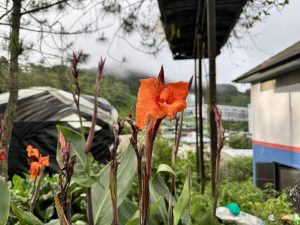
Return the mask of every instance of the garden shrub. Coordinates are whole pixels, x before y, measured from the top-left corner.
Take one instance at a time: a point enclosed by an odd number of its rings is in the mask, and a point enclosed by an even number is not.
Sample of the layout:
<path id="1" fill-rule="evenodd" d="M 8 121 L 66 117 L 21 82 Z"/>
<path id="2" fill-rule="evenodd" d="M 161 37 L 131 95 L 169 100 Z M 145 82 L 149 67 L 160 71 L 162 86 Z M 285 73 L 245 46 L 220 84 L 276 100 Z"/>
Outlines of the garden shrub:
<path id="1" fill-rule="evenodd" d="M 232 148 L 237 149 L 250 149 L 252 148 L 251 139 L 245 135 L 231 135 L 233 136 L 229 136 L 225 141 L 225 144 Z"/>
<path id="2" fill-rule="evenodd" d="M 227 166 L 226 166 L 220 171 L 221 173 L 221 178 L 222 180 L 235 181 L 243 181 L 247 180 L 251 178 L 253 174 L 252 163 L 252 159 L 253 158 L 244 156 L 245 157 L 240 157 L 234 158 L 228 162 Z"/>
<path id="3" fill-rule="evenodd" d="M 254 187 L 252 181 L 248 180 L 249 181 L 237 182 L 223 182 L 220 186 L 219 193 L 218 206 L 224 206 L 229 203 L 237 203 L 242 211 L 258 217 L 262 219 L 266 224 L 275 225 L 281 225 L 280 217 L 284 215 L 293 213 L 292 207 L 290 203 L 287 198 L 287 195 L 278 193 L 276 198 L 271 197 L 259 188 Z M 204 195 L 199 194 L 198 192 L 194 192 L 191 197 L 191 215 L 193 220 L 193 224 L 198 224 L 204 213 L 205 212 L 211 210 L 211 191 L 209 185 L 206 187 L 206 191 Z M 273 222 L 268 221 L 268 217 L 273 214 L 276 220 Z"/>
<path id="4" fill-rule="evenodd" d="M 247 132 L 249 130 L 248 127 L 248 121 L 222 121 L 222 125 L 225 130 L 228 131 L 243 131 Z"/>
<path id="5" fill-rule="evenodd" d="M 54 207 L 53 200 L 54 196 L 52 190 L 57 190 L 57 175 L 51 176 L 45 175 L 43 179 L 37 202 L 34 211 L 34 215 L 38 217 L 42 221 L 45 223 L 50 221 L 52 219 L 57 217 L 56 211 Z M 11 197 L 11 203 L 18 206 L 27 211 L 29 211 L 29 205 L 31 197 L 32 186 L 32 181 L 30 181 L 29 175 L 25 174 L 23 178 L 17 175 L 14 176 L 12 180 L 12 188 L 10 189 Z M 84 188 L 80 187 L 73 183 L 70 187 L 70 191 L 72 195 L 72 211 L 75 212 L 72 217 L 72 221 L 86 221 L 86 197 Z M 13 225 L 17 224 L 17 219 L 11 211 L 7 225 Z"/>

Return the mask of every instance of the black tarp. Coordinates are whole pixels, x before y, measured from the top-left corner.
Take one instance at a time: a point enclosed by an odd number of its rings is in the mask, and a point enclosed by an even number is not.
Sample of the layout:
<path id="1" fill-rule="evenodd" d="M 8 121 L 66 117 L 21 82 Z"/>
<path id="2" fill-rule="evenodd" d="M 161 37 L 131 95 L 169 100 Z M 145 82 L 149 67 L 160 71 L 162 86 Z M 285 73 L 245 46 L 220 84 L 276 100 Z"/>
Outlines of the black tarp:
<path id="1" fill-rule="evenodd" d="M 58 134 L 57 129 L 57 125 L 65 126 L 74 129 L 69 122 L 61 121 L 62 118 L 73 114 L 77 114 L 77 110 L 72 103 L 63 101 L 54 94 L 53 91 L 46 91 L 23 98 L 18 101 L 17 110 L 17 117 L 13 127 L 12 137 L 10 145 L 8 165 L 9 165 L 9 177 L 11 177 L 15 174 L 21 175 L 21 176 L 29 171 L 29 165 L 27 161 L 27 154 L 26 149 L 29 144 L 39 149 L 42 155 L 49 155 L 50 159 L 50 166 L 46 168 L 46 172 L 51 174 L 57 172 L 58 166 L 56 159 L 57 140 Z M 97 124 L 101 129 L 95 132 L 95 136 L 92 146 L 91 152 L 96 160 L 102 163 L 106 163 L 109 159 L 109 147 L 113 142 L 113 135 L 111 123 L 112 122 L 98 117 Z M 114 109 L 106 102 L 97 104 L 101 109 L 107 111 L 108 117 Z M 83 106 L 81 114 L 84 120 L 91 121 L 92 117 L 90 111 L 86 112 Z M 4 112 L 7 103 L 2 103 L 0 106 L 0 113 Z M 86 128 L 86 136 L 89 130 Z M 90 101 L 92 97 L 88 96 Z M 105 107 L 101 108 L 102 104 Z"/>

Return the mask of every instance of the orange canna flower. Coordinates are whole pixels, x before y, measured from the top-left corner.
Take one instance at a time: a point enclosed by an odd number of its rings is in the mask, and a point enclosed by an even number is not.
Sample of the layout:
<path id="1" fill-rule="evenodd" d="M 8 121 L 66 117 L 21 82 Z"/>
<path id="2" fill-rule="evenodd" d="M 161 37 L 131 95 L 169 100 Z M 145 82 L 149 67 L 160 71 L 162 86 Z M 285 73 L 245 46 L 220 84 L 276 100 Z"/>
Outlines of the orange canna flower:
<path id="1" fill-rule="evenodd" d="M 39 176 L 42 165 L 38 162 L 32 162 L 30 165 L 30 171 L 31 179 L 36 179 L 37 176 Z"/>
<path id="2" fill-rule="evenodd" d="M 49 166 L 49 156 L 42 157 L 40 156 L 39 160 L 39 164 L 42 166 Z"/>
<path id="3" fill-rule="evenodd" d="M 28 157 L 34 157 L 38 159 L 39 157 L 39 150 L 37 148 L 33 148 L 33 146 L 32 145 L 28 145 L 27 148 L 27 153 Z"/>
<path id="4" fill-rule="evenodd" d="M 141 80 L 141 85 L 138 92 L 138 97 L 136 109 L 136 124 L 139 129 L 143 129 L 146 123 L 149 115 L 151 119 L 156 120 L 169 116 L 172 121 L 177 113 L 185 109 L 187 105 L 186 98 L 189 92 L 189 83 L 185 82 L 170 83 L 165 85 L 159 78 L 150 78 Z"/>
<path id="5" fill-rule="evenodd" d="M 49 156 L 44 156 L 40 155 L 39 151 L 37 148 L 33 148 L 33 146 L 29 145 L 28 144 L 27 151 L 28 158 L 30 165 L 30 171 L 31 179 L 36 179 L 36 177 L 40 175 L 41 169 L 42 169 L 47 166 L 49 166 Z"/>

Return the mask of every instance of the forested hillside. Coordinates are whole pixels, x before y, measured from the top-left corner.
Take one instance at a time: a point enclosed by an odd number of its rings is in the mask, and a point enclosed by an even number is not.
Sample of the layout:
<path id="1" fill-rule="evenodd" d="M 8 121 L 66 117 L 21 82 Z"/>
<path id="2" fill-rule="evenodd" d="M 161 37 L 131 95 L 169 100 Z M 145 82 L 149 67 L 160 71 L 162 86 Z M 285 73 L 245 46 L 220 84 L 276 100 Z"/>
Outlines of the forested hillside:
<path id="1" fill-rule="evenodd" d="M 33 64 L 29 64 L 21 67 L 21 73 L 19 77 L 19 88 L 26 88 L 36 86 L 48 86 L 63 90 L 70 91 L 71 89 L 71 85 L 70 68 L 65 66 L 61 66 L 45 67 Z M 121 116 L 127 115 L 131 107 L 131 106 L 135 106 L 136 99 L 136 95 L 133 95 L 130 90 L 130 86 L 124 82 L 111 76 L 112 75 L 105 74 L 100 89 L 100 96 L 107 99 L 119 112 Z M 96 74 L 87 70 L 80 70 L 79 78 L 81 86 L 81 92 L 87 94 L 94 95 L 94 89 Z M 0 93 L 8 90 L 8 81 L 6 73 L 7 69 L 2 62 L 0 77 Z"/>
<path id="2" fill-rule="evenodd" d="M 119 112 L 121 116 L 125 116 L 132 106 L 135 107 L 137 93 L 139 85 L 139 80 L 145 78 L 145 75 L 140 75 L 136 73 L 127 71 L 127 75 L 122 77 L 111 74 L 108 72 L 104 76 L 100 89 L 100 96 L 107 99 Z M 32 64 L 29 64 L 21 66 L 21 73 L 19 77 L 19 88 L 26 88 L 36 86 L 50 86 L 59 89 L 70 91 L 71 89 L 71 85 L 70 68 L 62 65 L 57 65 L 52 67 L 48 67 Z M 243 93 L 238 91 L 236 87 L 230 84 L 220 84 L 218 87 L 218 103 L 224 105 L 247 106 L 250 100 L 249 92 Z M 88 70 L 82 69 L 79 77 L 82 93 L 93 95 L 95 81 L 96 71 L 93 69 Z M 2 57 L 0 60 L 0 93 L 8 90 L 7 65 L 6 59 Z M 204 95 L 206 95 L 206 88 L 204 88 Z"/>

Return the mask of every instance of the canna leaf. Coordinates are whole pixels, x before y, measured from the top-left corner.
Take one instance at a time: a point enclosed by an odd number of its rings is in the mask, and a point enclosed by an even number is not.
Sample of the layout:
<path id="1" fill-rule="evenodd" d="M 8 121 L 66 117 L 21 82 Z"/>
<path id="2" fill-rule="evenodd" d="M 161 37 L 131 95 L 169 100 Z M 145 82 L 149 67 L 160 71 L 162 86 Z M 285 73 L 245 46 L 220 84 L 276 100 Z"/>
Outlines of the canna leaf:
<path id="1" fill-rule="evenodd" d="M 0 176 L 0 191 L 1 195 L 0 200 L 0 225 L 5 225 L 7 221 L 9 215 L 10 205 L 10 194 L 7 182 L 6 183 L 5 179 Z"/>
<path id="2" fill-rule="evenodd" d="M 29 212 L 19 208 L 16 206 L 12 204 L 11 203 L 11 207 L 14 214 L 17 217 L 21 224 L 32 225 L 43 225 L 43 221 L 42 223 L 36 216 Z"/>

